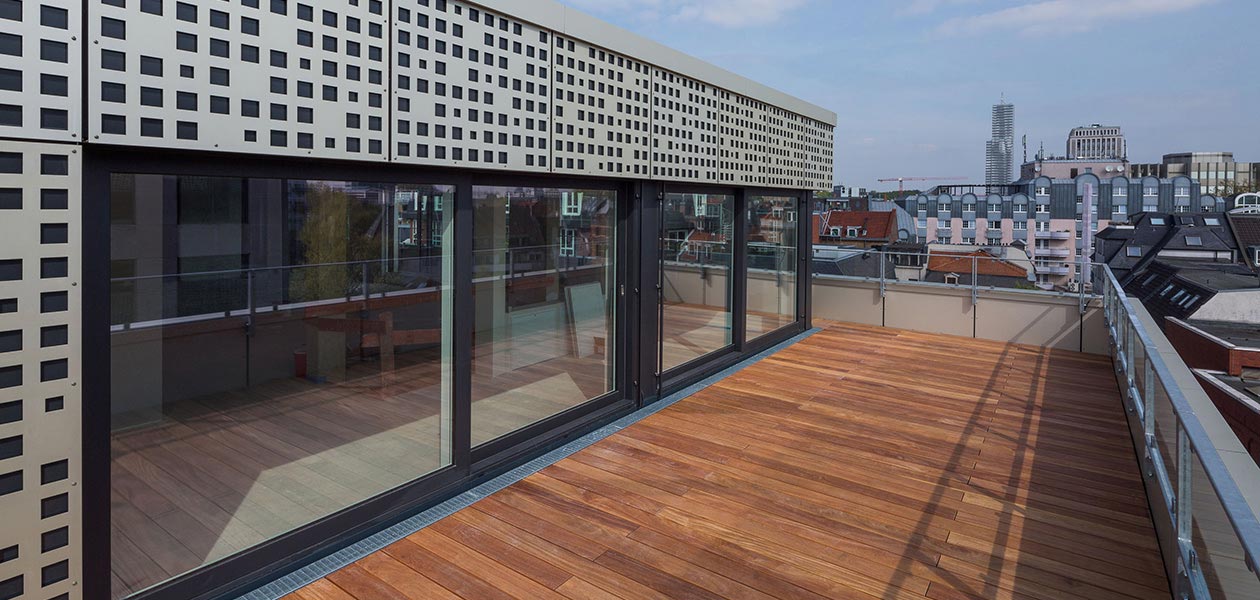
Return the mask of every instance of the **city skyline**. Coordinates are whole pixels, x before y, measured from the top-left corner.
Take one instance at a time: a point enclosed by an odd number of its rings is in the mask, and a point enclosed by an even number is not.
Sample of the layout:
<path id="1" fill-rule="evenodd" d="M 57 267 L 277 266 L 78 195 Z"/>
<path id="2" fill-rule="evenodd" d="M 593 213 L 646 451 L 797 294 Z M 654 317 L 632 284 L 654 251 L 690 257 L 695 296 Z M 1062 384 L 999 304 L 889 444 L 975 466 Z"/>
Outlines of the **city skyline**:
<path id="1" fill-rule="evenodd" d="M 688 0 L 680 2 L 612 0 L 562 0 L 567 4 L 838 112 L 836 183 L 885 190 L 875 179 L 932 175 L 962 176 L 983 183 L 991 107 L 1001 94 L 1018 107 L 1015 162 L 1024 159 L 1020 139 L 1026 134 L 1030 159 L 1044 142 L 1048 152 L 1059 154 L 1072 128 L 1098 122 L 1124 127 L 1132 162 L 1160 162 L 1163 154 L 1196 151 L 1228 151 L 1242 161 L 1260 159 L 1260 130 L 1240 119 L 1249 112 L 1247 98 L 1260 98 L 1260 81 L 1245 76 L 1236 65 L 1255 64 L 1260 49 L 1235 41 L 1251 34 L 1246 24 L 1260 21 L 1260 6 L 1238 0 L 1083 1 L 907 0 L 887 3 L 739 0 Z M 810 44 L 780 44 L 783 39 L 810 39 Z M 1156 86 L 1139 84 L 1143 75 L 1158 79 Z M 1078 84 L 1072 73 L 1089 73 Z M 1226 57 L 1230 60 L 1199 60 L 1205 56 Z"/>

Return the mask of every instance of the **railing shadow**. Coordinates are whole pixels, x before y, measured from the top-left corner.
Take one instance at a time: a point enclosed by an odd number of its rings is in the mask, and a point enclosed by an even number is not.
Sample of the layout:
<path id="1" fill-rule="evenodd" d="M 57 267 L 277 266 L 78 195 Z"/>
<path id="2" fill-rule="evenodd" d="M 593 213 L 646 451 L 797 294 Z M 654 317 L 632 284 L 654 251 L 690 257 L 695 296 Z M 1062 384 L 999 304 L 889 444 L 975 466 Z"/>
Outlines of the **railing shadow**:
<path id="1" fill-rule="evenodd" d="M 1073 421 L 1093 427 L 1088 415 L 1082 415 L 1083 397 L 1121 398 L 1108 370 L 1093 368 L 1089 386 L 1080 384 L 1083 373 L 1078 362 L 1096 360 L 1076 355 L 1006 343 L 994 363 L 938 479 L 882 598 L 902 598 L 917 555 L 939 555 L 930 586 L 944 585 L 969 596 L 992 597 L 1003 595 L 1038 597 L 1057 594 L 1067 597 L 1077 593 L 1076 576 L 1097 557 L 1075 556 L 1063 548 L 1094 536 L 1077 525 L 1059 529 L 1047 519 L 1073 519 L 1071 502 L 1064 501 L 1076 495 L 1088 504 L 1095 495 L 1091 488 L 1113 488 L 1106 475 L 1092 471 L 1090 466 L 1066 462 Z M 954 472 L 970 473 L 963 502 L 967 515 L 957 514 L 955 520 L 985 519 L 993 528 L 990 539 L 972 541 L 989 545 L 987 564 L 977 566 L 976 548 L 955 547 L 952 541 L 930 543 L 929 530 L 941 526 L 941 513 L 948 514 L 953 501 L 948 499 Z M 1125 443 L 1123 410 L 1119 402 L 1099 408 L 1114 425 L 1114 438 Z M 1125 485 L 1139 496 L 1142 492 L 1132 455 L 1111 457 L 1128 466 L 1133 478 Z M 972 562 L 969 568 L 982 570 L 967 577 L 956 574 L 949 563 L 970 552 Z M 1158 581 L 1158 550 L 1151 546 L 1155 557 L 1149 561 L 1117 557 L 1129 567 L 1150 563 Z M 984 440 L 984 447 L 978 460 L 968 450 L 978 437 Z M 1099 544 L 1123 554 L 1123 544 L 1106 539 Z M 1152 526 L 1133 526 L 1135 537 L 1145 530 L 1154 541 Z M 1007 449 L 1011 452 L 1008 465 L 999 455 Z M 1147 590 L 1134 580 L 1131 590 Z M 1050 393 L 1048 382 L 1054 382 L 1056 393 Z M 1025 324 L 1025 331 L 1037 325 L 1033 322 Z M 1127 584 L 1103 581 L 1121 588 Z M 1024 560 L 1035 553 L 1039 560 Z M 1139 502 L 1142 518 L 1148 517 Z M 1056 559 L 1040 559 L 1052 553 Z M 1148 580 L 1135 575 L 1129 579 Z"/>

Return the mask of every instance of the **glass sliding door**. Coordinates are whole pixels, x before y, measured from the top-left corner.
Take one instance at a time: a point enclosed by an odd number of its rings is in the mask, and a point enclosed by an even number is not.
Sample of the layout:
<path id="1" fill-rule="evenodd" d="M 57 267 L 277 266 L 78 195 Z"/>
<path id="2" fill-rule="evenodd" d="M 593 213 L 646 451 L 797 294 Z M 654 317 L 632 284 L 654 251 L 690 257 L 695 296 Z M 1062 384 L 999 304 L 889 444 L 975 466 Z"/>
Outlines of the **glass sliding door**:
<path id="1" fill-rule="evenodd" d="M 667 194 L 662 205 L 661 226 L 661 331 L 660 360 L 662 373 L 732 344 L 732 274 L 735 215 L 735 199 L 731 195 L 685 194 Z"/>
<path id="2" fill-rule="evenodd" d="M 798 227 L 797 199 L 792 197 L 766 196 L 748 196 L 746 200 L 748 224 L 746 249 L 747 283 L 746 339 L 750 341 L 797 321 Z"/>
<path id="3" fill-rule="evenodd" d="M 614 391 L 618 297 L 616 253 L 617 193 L 599 190 L 474 186 L 474 336 L 472 377 L 472 446 L 489 442 Z"/>
<path id="4" fill-rule="evenodd" d="M 246 549 L 451 465 L 452 251 L 453 187 L 288 179 L 114 174 L 111 181 L 111 513 L 114 596 L 119 598 Z"/>

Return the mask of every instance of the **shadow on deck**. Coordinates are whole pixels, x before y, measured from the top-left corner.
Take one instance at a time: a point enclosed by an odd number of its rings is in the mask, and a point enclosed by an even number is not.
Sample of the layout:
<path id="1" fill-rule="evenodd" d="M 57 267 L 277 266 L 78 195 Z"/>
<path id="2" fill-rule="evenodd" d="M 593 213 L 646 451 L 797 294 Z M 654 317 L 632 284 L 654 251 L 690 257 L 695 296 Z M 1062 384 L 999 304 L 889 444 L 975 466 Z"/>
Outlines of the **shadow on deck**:
<path id="1" fill-rule="evenodd" d="M 1070 352 L 832 322 L 821 332 L 290 596 L 302 600 L 405 598 L 855 598 L 1145 599 L 1170 597 L 1110 359 Z"/>

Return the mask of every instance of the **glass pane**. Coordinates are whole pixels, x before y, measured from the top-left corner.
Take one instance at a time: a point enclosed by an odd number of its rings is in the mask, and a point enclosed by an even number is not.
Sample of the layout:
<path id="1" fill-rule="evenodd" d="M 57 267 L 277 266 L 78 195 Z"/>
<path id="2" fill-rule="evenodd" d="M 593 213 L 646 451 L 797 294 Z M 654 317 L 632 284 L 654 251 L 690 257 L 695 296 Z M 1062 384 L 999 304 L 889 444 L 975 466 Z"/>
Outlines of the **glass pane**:
<path id="1" fill-rule="evenodd" d="M 1175 411 L 1166 392 L 1165 384 L 1157 374 L 1152 377 L 1155 384 L 1154 412 L 1155 422 L 1155 438 L 1156 446 L 1168 475 L 1168 482 L 1175 486 L 1177 479 L 1177 419 Z"/>
<path id="2" fill-rule="evenodd" d="M 1140 343 L 1133 343 L 1130 349 L 1133 355 L 1134 373 L 1135 383 L 1140 397 L 1135 401 L 1140 404 L 1145 402 L 1147 386 L 1157 385 L 1156 381 L 1147 381 L 1146 372 L 1147 355 L 1145 346 Z M 1126 397 L 1126 404 L 1134 401 Z M 1155 378 L 1153 370 L 1151 380 Z M 1145 410 L 1144 404 L 1139 410 Z"/>
<path id="3" fill-rule="evenodd" d="M 112 463 L 112 551 L 116 595 L 126 595 L 250 547 L 450 465 L 451 282 L 450 213 L 440 208 L 453 202 L 453 187 L 291 180 L 115 174 L 110 202 L 121 206 L 111 224 Z"/>
<path id="4" fill-rule="evenodd" d="M 614 358 L 617 296 L 615 255 L 616 191 L 491 187 L 474 187 L 474 291 L 475 301 L 472 397 L 472 445 L 477 446 L 614 391 Z"/>
<path id="5" fill-rule="evenodd" d="M 748 225 L 746 258 L 748 271 L 747 296 L 746 339 L 751 340 L 795 322 L 797 318 L 797 199 L 789 197 L 751 196 L 747 199 Z"/>
<path id="6" fill-rule="evenodd" d="M 1192 459 L 1192 481 L 1191 504 L 1193 528 L 1192 537 L 1194 547 L 1197 552 L 1200 571 L 1213 599 L 1235 600 L 1260 598 L 1260 579 L 1247 567 L 1246 554 L 1210 481 L 1197 454 Z"/>
<path id="7" fill-rule="evenodd" d="M 662 327 L 661 354 L 662 372 L 730 345 L 732 341 L 731 287 L 732 245 L 735 217 L 733 195 L 668 194 L 663 204 L 661 249 L 662 255 Z"/>

